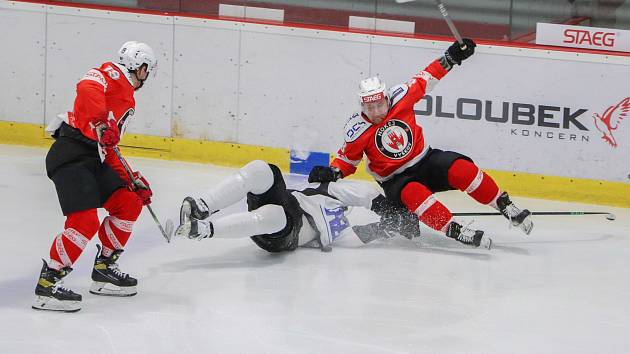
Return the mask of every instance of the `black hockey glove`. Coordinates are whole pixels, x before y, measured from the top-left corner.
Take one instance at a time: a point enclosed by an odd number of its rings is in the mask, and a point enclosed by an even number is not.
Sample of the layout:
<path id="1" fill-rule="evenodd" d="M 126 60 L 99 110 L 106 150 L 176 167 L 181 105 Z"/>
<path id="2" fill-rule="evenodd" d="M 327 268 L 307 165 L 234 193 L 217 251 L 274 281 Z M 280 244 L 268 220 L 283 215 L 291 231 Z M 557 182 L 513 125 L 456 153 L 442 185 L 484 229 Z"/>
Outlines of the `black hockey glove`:
<path id="1" fill-rule="evenodd" d="M 475 49 L 476 45 L 474 41 L 468 38 L 464 38 L 463 41 L 467 48 L 462 49 L 459 42 L 455 41 L 446 51 L 444 57 L 451 67 L 456 64 L 461 66 L 461 62 L 465 60 L 474 54 Z"/>
<path id="2" fill-rule="evenodd" d="M 342 173 L 337 169 L 327 166 L 315 166 L 310 172 L 308 178 L 308 183 L 323 182 L 333 182 L 343 177 Z"/>

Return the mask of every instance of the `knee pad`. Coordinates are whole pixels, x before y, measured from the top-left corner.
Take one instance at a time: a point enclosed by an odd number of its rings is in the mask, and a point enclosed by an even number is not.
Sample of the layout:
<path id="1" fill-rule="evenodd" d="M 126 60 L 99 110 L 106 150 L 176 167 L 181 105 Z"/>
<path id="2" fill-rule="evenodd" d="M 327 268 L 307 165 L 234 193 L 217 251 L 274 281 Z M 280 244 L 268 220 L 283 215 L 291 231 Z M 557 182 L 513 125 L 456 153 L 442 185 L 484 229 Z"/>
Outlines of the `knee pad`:
<path id="1" fill-rule="evenodd" d="M 407 208 L 410 211 L 415 213 L 420 206 L 433 194 L 428 188 L 420 183 L 416 182 L 409 182 L 401 191 L 400 198 L 402 202 Z"/>
<path id="2" fill-rule="evenodd" d="M 97 212 L 97 209 L 90 209 L 72 213 L 67 216 L 65 224 L 65 229 L 74 229 L 89 239 L 93 237 L 98 230 L 100 223 Z"/>
<path id="3" fill-rule="evenodd" d="M 120 188 L 110 196 L 103 206 L 109 213 L 111 215 L 124 220 L 131 221 L 137 220 L 142 210 L 142 202 L 135 193 L 125 188 Z"/>
<path id="4" fill-rule="evenodd" d="M 260 233 L 269 234 L 274 233 L 280 231 L 285 228 L 287 220 L 284 210 L 284 208 L 278 205 L 270 204 L 266 204 L 255 210 L 251 212 L 256 216 L 257 234 L 262 234 Z"/>
<path id="5" fill-rule="evenodd" d="M 263 194 L 272 187 L 274 180 L 273 173 L 270 166 L 266 162 L 259 160 L 254 160 L 242 167 L 237 174 L 237 178 L 242 179 L 248 190 L 255 194 Z"/>
<path id="6" fill-rule="evenodd" d="M 448 171 L 448 179 L 449 185 L 462 191 L 467 191 L 468 188 L 474 187 L 480 183 L 483 176 L 477 166 L 469 161 L 461 159 L 454 161 Z"/>

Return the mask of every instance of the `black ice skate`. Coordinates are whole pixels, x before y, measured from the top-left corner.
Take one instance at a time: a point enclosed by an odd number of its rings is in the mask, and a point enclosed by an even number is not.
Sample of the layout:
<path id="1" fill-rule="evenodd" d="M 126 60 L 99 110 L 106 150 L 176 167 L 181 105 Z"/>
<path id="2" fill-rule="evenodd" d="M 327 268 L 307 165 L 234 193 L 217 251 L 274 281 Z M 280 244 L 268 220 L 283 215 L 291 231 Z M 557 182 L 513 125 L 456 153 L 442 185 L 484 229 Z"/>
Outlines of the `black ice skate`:
<path id="1" fill-rule="evenodd" d="M 531 219 L 531 212 L 526 209 L 522 210 L 516 207 L 512 201 L 511 201 L 507 192 L 503 192 L 497 199 L 496 203 L 499 210 L 510 222 L 512 226 L 518 227 L 529 236 L 533 228 L 533 222 Z"/>
<path id="2" fill-rule="evenodd" d="M 476 247 L 481 246 L 489 250 L 492 246 L 492 239 L 484 235 L 484 232 L 480 230 L 476 230 L 469 228 L 470 224 L 463 226 L 458 223 L 453 221 L 449 225 L 446 234 L 447 237 L 453 238 L 462 243 Z"/>
<path id="3" fill-rule="evenodd" d="M 36 299 L 32 306 L 33 309 L 67 312 L 78 312 L 81 308 L 82 296 L 62 286 L 64 277 L 72 271 L 72 268 L 68 267 L 57 270 L 49 268 L 47 263 L 43 259 L 43 264 L 38 282 L 35 289 Z"/>
<path id="4" fill-rule="evenodd" d="M 186 197 L 183 201 L 180 210 L 180 224 L 175 233 L 178 237 L 186 237 L 190 239 L 200 239 L 212 237 L 214 232 L 211 221 L 205 220 L 209 217 L 210 213 L 206 204 L 201 198 L 196 199 L 191 197 Z"/>
<path id="5" fill-rule="evenodd" d="M 116 262 L 123 250 L 115 250 L 110 257 L 103 257 L 100 245 L 97 245 L 98 251 L 96 257 L 92 274 L 92 278 L 93 282 L 90 288 L 90 293 L 98 295 L 127 297 L 125 296 L 132 296 L 137 294 L 137 280 L 127 274 L 120 271 Z"/>

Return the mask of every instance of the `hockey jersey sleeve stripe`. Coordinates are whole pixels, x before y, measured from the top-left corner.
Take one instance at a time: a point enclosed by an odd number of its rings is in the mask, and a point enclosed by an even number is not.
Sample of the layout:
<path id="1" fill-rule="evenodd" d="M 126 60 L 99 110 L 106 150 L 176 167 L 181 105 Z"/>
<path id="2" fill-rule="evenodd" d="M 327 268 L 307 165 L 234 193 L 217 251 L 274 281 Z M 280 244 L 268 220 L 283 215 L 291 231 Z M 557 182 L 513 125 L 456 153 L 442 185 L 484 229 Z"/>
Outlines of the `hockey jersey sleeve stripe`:
<path id="1" fill-rule="evenodd" d="M 103 92 L 106 92 L 108 84 L 103 74 L 99 71 L 95 69 L 92 69 L 87 72 L 79 82 L 87 80 L 96 82 L 102 86 L 103 86 Z"/>
<path id="2" fill-rule="evenodd" d="M 422 71 L 413 77 L 407 84 L 409 88 L 409 92 L 413 98 L 414 102 L 418 102 L 420 100 L 428 93 L 432 91 L 439 82 L 448 72 L 440 63 L 439 60 L 435 60 Z"/>
<path id="3" fill-rule="evenodd" d="M 428 94 L 429 93 L 436 87 L 439 82 L 439 80 L 437 79 L 427 71 L 422 71 L 415 76 L 414 75 L 414 79 L 418 80 L 419 79 L 424 81 L 425 83 L 425 87 L 424 94 Z"/>

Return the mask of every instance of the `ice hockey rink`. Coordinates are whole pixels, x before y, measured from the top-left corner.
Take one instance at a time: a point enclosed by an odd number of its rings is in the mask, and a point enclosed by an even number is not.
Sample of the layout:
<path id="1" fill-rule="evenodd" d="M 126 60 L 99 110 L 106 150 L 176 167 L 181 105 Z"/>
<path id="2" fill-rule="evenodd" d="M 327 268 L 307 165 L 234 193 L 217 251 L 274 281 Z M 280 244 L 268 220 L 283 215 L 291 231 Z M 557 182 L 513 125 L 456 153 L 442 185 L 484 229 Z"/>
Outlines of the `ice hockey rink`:
<path id="1" fill-rule="evenodd" d="M 423 229 L 423 236 L 417 240 L 393 239 L 362 245 L 350 229 L 328 254 L 315 249 L 303 249 L 279 255 L 266 253 L 248 239 L 175 240 L 167 245 L 147 211 L 142 214 L 120 263 L 122 270 L 139 278 L 139 294 L 130 298 L 101 297 L 89 294 L 91 268 L 98 238 L 94 238 L 64 283 L 84 296 L 82 311 L 72 314 L 35 311 L 30 308 L 42 257 L 47 258 L 51 241 L 63 224 L 53 184 L 46 178 L 44 166 L 45 149 L 0 145 L 0 170 L 2 263 L 0 274 L 0 353 L 529 353 L 628 353 L 630 346 L 630 209 L 519 198 L 514 198 L 523 206 L 537 211 L 560 210 L 612 211 L 618 219 L 611 222 L 600 216 L 536 216 L 534 229 L 529 237 L 509 227 L 501 217 L 477 217 L 474 223 L 491 235 L 496 245 L 491 251 L 472 249 Z M 133 158 L 129 161 L 149 179 L 155 194 L 153 208 L 162 219 L 177 219 L 180 202 L 186 196 L 203 190 L 232 173 L 234 169 L 197 164 Z M 488 211 L 459 192 L 438 195 L 454 211 Z M 353 223 L 367 223 L 376 219 L 369 211 L 354 209 L 349 217 Z M 302 177 L 288 176 L 291 187 L 305 183 Z M 244 202 L 223 212 L 246 208 Z"/>

